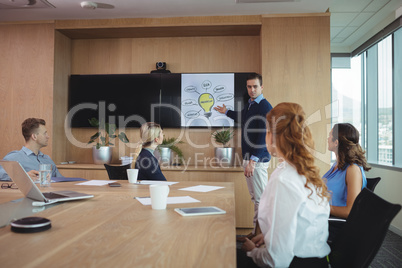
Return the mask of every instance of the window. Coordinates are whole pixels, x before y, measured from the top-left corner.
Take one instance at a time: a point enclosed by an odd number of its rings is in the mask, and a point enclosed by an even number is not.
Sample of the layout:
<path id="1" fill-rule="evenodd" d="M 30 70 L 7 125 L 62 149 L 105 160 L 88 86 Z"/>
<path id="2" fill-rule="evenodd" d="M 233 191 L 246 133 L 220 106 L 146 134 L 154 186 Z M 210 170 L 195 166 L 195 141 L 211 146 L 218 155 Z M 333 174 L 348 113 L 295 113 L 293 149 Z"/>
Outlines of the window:
<path id="1" fill-rule="evenodd" d="M 360 55 L 356 57 L 349 58 L 338 59 L 343 57 L 337 57 L 337 59 L 332 58 L 332 69 L 331 76 L 332 74 L 331 111 L 332 126 L 331 127 L 337 123 L 349 123 L 355 126 L 361 135 L 362 135 L 362 89 L 362 60 Z M 334 154 L 331 154 L 331 162 L 336 161 Z M 362 139 L 360 135 L 360 143 L 362 144 Z"/>
<path id="2" fill-rule="evenodd" d="M 341 123 L 350 123 L 356 127 L 361 134 L 362 117 L 361 119 L 362 112 L 361 107 L 362 100 L 361 93 L 362 89 L 361 80 L 361 55 L 350 59 L 350 65 L 332 69 L 332 95 L 331 93 L 332 101 L 332 124 Z"/>
<path id="3" fill-rule="evenodd" d="M 392 79 L 393 75 L 392 68 L 392 35 L 391 35 L 378 43 L 378 163 L 381 164 L 393 165 L 393 106 L 392 101 L 393 83 Z"/>
<path id="4" fill-rule="evenodd" d="M 359 131 L 361 135 L 360 143 L 366 152 L 369 163 L 389 166 L 402 167 L 402 142 L 395 137 L 402 137 L 402 91 L 402 29 L 395 29 L 386 36 L 381 37 L 377 43 L 369 45 L 356 56 L 350 59 L 350 66 L 332 67 L 332 123 L 345 122 L 353 124 Z"/>

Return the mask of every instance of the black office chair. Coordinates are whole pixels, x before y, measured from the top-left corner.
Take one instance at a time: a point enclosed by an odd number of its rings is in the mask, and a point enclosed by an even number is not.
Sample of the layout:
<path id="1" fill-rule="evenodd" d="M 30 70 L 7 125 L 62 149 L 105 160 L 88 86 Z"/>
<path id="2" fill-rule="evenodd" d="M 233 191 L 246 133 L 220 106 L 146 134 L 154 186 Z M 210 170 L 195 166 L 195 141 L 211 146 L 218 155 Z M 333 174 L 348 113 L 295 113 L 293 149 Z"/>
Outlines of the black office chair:
<path id="1" fill-rule="evenodd" d="M 378 183 L 380 182 L 381 178 L 382 177 L 376 177 L 374 178 L 366 178 L 367 180 L 367 188 L 373 192 L 374 192 L 374 190 Z"/>
<path id="2" fill-rule="evenodd" d="M 336 237 L 331 245 L 332 250 L 329 256 L 330 264 L 332 268 L 359 268 L 368 267 L 376 255 L 382 244 L 391 222 L 401 209 L 401 205 L 397 204 L 393 204 L 381 198 L 365 187 L 357 197 L 354 203 L 350 213 L 340 233 Z"/>
<path id="3" fill-rule="evenodd" d="M 328 243 L 331 247 L 332 245 L 332 240 L 335 238 L 332 236 L 334 231 L 334 233 L 337 233 L 342 229 L 344 224 L 347 221 L 344 219 L 332 216 L 329 219 L 330 236 L 328 240 Z M 377 177 L 373 178 L 366 178 L 367 180 L 367 188 L 373 192 L 375 188 L 381 179 L 381 177 Z"/>
<path id="4" fill-rule="evenodd" d="M 131 168 L 131 162 L 130 164 L 119 166 L 114 166 L 106 164 L 104 164 L 104 165 L 106 169 L 110 180 L 128 180 L 127 172 L 128 171 L 126 170 Z"/>

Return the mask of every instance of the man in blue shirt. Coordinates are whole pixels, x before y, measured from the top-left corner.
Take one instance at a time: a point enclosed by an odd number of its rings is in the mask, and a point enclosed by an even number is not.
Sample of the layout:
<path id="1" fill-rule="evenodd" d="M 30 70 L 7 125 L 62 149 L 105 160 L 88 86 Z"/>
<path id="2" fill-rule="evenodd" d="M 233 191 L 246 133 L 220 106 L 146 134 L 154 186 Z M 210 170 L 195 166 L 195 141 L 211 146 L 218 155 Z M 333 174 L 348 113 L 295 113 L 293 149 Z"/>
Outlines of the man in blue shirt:
<path id="1" fill-rule="evenodd" d="M 247 89 L 250 99 L 241 112 L 232 111 L 227 109 L 225 105 L 213 108 L 221 113 L 225 114 L 236 122 L 241 122 L 242 134 L 241 142 L 243 161 L 244 173 L 247 183 L 249 192 L 254 205 L 254 231 L 251 235 L 255 234 L 258 216 L 258 209 L 260 197 L 264 190 L 268 180 L 268 163 L 271 157 L 267 150 L 265 141 L 266 133 L 266 115 L 272 108 L 271 104 L 264 98 L 262 93 L 263 89 L 261 75 L 255 73 L 249 75 L 247 79 Z"/>
<path id="2" fill-rule="evenodd" d="M 34 181 L 38 179 L 39 171 L 39 164 L 52 164 L 52 177 L 63 177 L 58 170 L 55 164 L 49 156 L 42 153 L 40 149 L 47 146 L 50 138 L 45 126 L 46 122 L 42 119 L 32 118 L 27 118 L 22 124 L 22 133 L 25 139 L 25 146 L 23 146 L 21 150 L 17 151 L 13 151 L 9 153 L 5 156 L 3 160 L 12 161 L 17 161 L 21 164 L 28 174 Z M 0 167 L 0 180 L 5 181 L 10 181 L 11 179 L 2 167 Z"/>

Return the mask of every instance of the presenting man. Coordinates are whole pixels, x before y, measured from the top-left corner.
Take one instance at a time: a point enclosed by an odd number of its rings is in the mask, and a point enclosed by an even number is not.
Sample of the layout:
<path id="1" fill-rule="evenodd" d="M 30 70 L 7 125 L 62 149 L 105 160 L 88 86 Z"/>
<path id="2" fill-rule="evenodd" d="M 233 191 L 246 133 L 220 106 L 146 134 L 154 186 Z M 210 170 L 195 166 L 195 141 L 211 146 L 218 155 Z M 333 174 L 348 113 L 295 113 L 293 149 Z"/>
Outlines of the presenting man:
<path id="1" fill-rule="evenodd" d="M 32 118 L 27 118 L 22 124 L 22 133 L 25 139 L 25 146 L 23 146 L 21 150 L 17 151 L 13 151 L 9 153 L 5 156 L 3 160 L 12 161 L 17 161 L 21 164 L 28 174 L 34 181 L 38 179 L 39 173 L 39 164 L 52 164 L 52 177 L 63 177 L 58 170 L 55 164 L 49 156 L 42 153 L 40 149 L 48 145 L 49 137 L 45 126 L 46 122 L 42 119 Z M 11 179 L 2 167 L 0 167 L 0 180 L 5 181 L 10 181 Z"/>
<path id="2" fill-rule="evenodd" d="M 236 122 L 240 121 L 242 130 L 241 141 L 242 152 L 244 172 L 252 202 L 254 203 L 254 231 L 248 237 L 254 236 L 257 228 L 258 210 L 260 197 L 264 190 L 268 180 L 268 163 L 271 157 L 267 150 L 265 141 L 266 131 L 266 114 L 272 109 L 271 105 L 263 96 L 262 76 L 256 73 L 247 76 L 247 90 L 250 98 L 242 111 L 238 112 L 228 110 L 225 105 L 213 108 L 221 113 L 225 114 Z"/>

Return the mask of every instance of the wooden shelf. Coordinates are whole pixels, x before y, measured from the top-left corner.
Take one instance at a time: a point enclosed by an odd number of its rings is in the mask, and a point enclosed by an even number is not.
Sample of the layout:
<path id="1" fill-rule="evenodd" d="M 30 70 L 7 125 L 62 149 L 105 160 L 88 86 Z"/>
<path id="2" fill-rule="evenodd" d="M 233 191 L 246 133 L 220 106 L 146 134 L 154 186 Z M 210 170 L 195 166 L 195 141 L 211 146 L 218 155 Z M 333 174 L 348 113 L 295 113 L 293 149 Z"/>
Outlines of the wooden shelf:
<path id="1" fill-rule="evenodd" d="M 99 39 L 122 38 L 143 38 L 166 37 L 191 37 L 214 36 L 259 36 L 261 28 L 261 25 L 226 25 L 222 26 L 184 26 L 146 27 L 118 28 L 107 28 L 75 29 L 58 29 L 59 32 L 72 39 Z"/>
<path id="2" fill-rule="evenodd" d="M 215 172 L 243 172 L 243 168 L 239 166 L 237 167 L 226 167 L 201 165 L 197 166 L 165 166 L 161 165 L 161 170 L 165 171 L 176 171 L 180 172 L 187 171 L 199 171 L 208 172 L 212 171 Z M 105 169 L 104 165 L 90 164 L 61 164 L 57 165 L 58 169 L 79 170 L 105 170 Z"/>
<path id="3" fill-rule="evenodd" d="M 136 18 L 97 20 L 63 20 L 55 22 L 55 29 L 66 36 L 72 39 L 98 39 L 121 38 L 142 38 L 165 37 L 191 37 L 214 36 L 259 36 L 261 31 L 261 16 L 257 15 L 251 15 L 249 16 L 222 16 L 200 17 L 151 18 Z"/>

